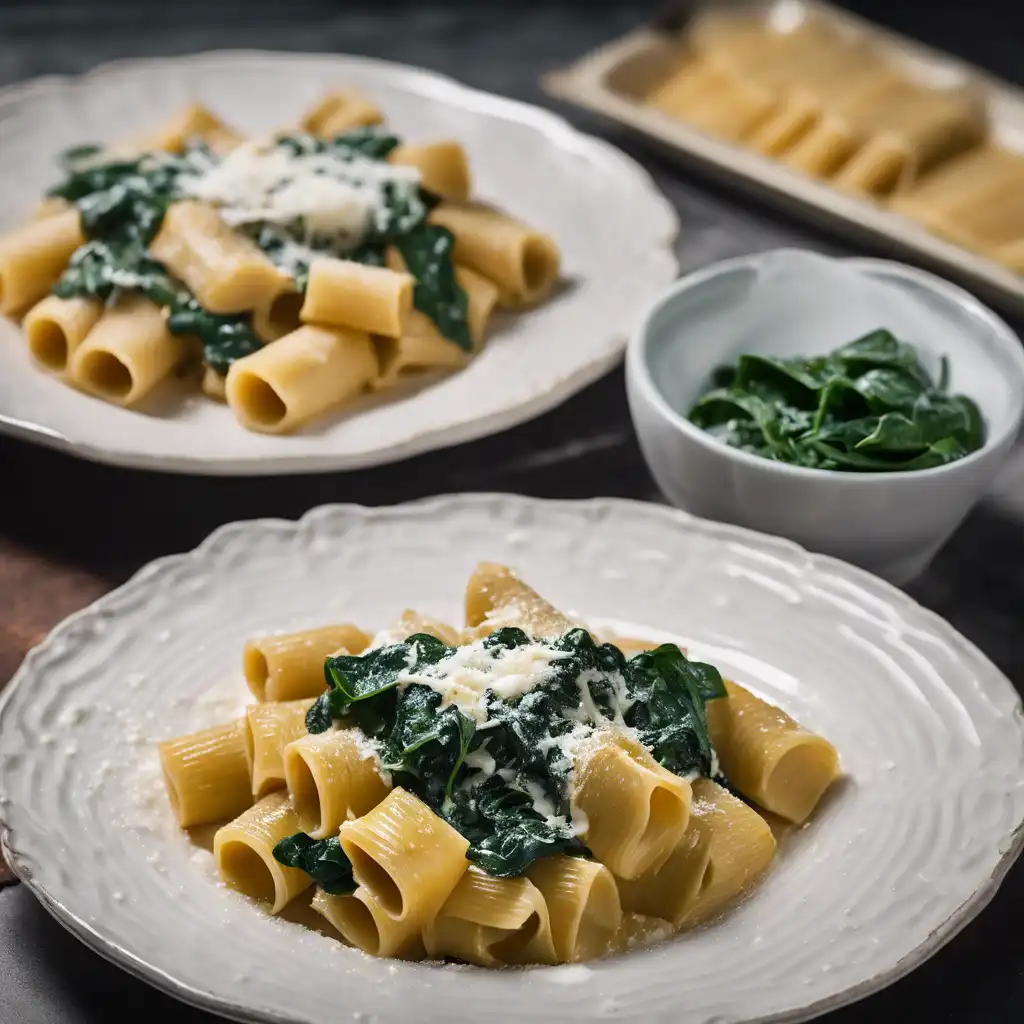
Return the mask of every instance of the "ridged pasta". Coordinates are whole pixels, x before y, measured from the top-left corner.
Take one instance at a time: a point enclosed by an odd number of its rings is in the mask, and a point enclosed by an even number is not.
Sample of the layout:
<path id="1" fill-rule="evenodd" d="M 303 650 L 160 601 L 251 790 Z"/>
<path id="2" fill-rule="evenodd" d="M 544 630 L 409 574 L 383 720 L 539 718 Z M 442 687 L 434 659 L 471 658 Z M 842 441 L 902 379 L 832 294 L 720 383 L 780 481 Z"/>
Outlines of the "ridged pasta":
<path id="1" fill-rule="evenodd" d="M 468 202 L 471 190 L 470 173 L 465 149 L 456 141 L 439 141 L 434 143 L 400 145 L 389 154 L 389 161 L 394 164 L 416 167 L 419 171 L 421 184 L 424 189 L 443 199 L 456 202 Z"/>
<path id="2" fill-rule="evenodd" d="M 36 219 L 0 237 L 0 314 L 7 316 L 19 315 L 44 297 L 63 272 L 75 250 L 86 242 L 81 229 L 78 209 L 71 208 L 42 219 Z"/>
<path id="3" fill-rule="evenodd" d="M 404 942 L 403 936 L 419 935 L 426 924 L 441 908 L 469 865 L 465 855 L 469 842 L 416 797 L 402 788 L 396 788 L 371 811 L 359 819 L 345 823 L 340 830 L 341 847 L 351 861 L 355 879 L 395 925 L 394 942 Z"/>
<path id="4" fill-rule="evenodd" d="M 285 778 L 290 797 L 304 831 L 318 839 L 336 835 L 345 820 L 361 817 L 375 807 L 388 795 L 388 787 L 381 778 L 378 758 L 366 750 L 358 733 L 352 730 L 341 729 L 324 733 L 297 737 L 285 747 L 283 757 Z"/>
<path id="5" fill-rule="evenodd" d="M 827 740 L 803 728 L 781 710 L 763 701 L 733 682 L 726 680 L 727 697 L 709 702 L 707 708 L 709 731 L 725 775 L 739 791 L 766 809 L 797 824 L 804 822 L 839 772 L 838 753 Z"/>
<path id="6" fill-rule="evenodd" d="M 484 635 L 502 626 L 516 626 L 538 637 L 561 635 L 577 626 L 525 583 L 508 567 L 495 563 L 480 563 L 467 583 L 465 598 L 465 616 L 467 632 L 473 635 Z"/>
<path id="7" fill-rule="evenodd" d="M 250 771 L 252 794 L 258 798 L 273 790 L 285 787 L 284 749 L 290 743 L 306 734 L 306 715 L 313 702 L 311 697 L 297 700 L 259 703 L 248 706 L 246 710 L 246 753 Z"/>
<path id="8" fill-rule="evenodd" d="M 228 404 L 240 422 L 250 430 L 267 433 L 285 433 L 354 398 L 378 376 L 378 362 L 368 334 L 346 328 L 305 325 L 254 353 L 233 362 L 227 374 L 226 393 Z"/>
<path id="9" fill-rule="evenodd" d="M 664 863 L 682 838 L 688 823 L 692 795 L 690 783 L 665 769 L 641 746 L 621 736 L 610 734 L 587 751 L 575 765 L 573 801 L 589 822 L 583 843 L 615 874 L 624 878 L 634 878 Z"/>
<path id="10" fill-rule="evenodd" d="M 257 701 L 287 701 L 317 696 L 326 689 L 324 670 L 325 659 L 341 649 L 348 653 L 358 653 L 368 645 L 370 638 L 355 626 L 346 623 L 284 634 L 253 638 L 246 643 L 243 652 L 243 673 L 250 691 Z"/>
<path id="11" fill-rule="evenodd" d="M 435 917 L 428 922 L 423 935 L 426 952 L 433 958 L 450 957 L 486 967 L 526 964 L 554 964 L 556 959 L 547 906 L 542 893 L 527 878 L 496 878 L 471 865 Z"/>
<path id="12" fill-rule="evenodd" d="M 442 203 L 431 212 L 429 220 L 450 230 L 455 236 L 455 260 L 493 281 L 499 287 L 499 303 L 508 306 L 534 305 L 550 292 L 558 278 L 561 257 L 557 246 L 550 237 L 522 224 L 506 214 L 478 204 L 458 204 Z"/>
<path id="13" fill-rule="evenodd" d="M 235 817 L 252 804 L 244 720 L 239 720 L 163 742 L 158 748 L 164 780 L 171 806 L 180 827 L 189 828 Z"/>
<path id="14" fill-rule="evenodd" d="M 426 954 L 420 930 L 410 930 L 405 922 L 397 921 L 385 911 L 370 891 L 361 885 L 352 894 L 332 895 L 319 890 L 313 898 L 312 907 L 330 922 L 348 943 L 368 954 L 380 957 L 397 957 L 407 960 L 419 960 Z"/>
<path id="15" fill-rule="evenodd" d="M 621 924 L 622 911 L 615 880 L 607 867 L 597 861 L 558 854 L 542 858 L 534 863 L 527 876 L 543 895 L 548 909 L 555 954 L 559 962 L 575 963 L 595 958 L 607 953 Z"/>
<path id="16" fill-rule="evenodd" d="M 29 352 L 38 365 L 49 372 L 60 375 L 65 373 L 69 360 L 99 320 L 103 312 L 103 305 L 98 300 L 84 297 L 62 298 L 51 294 L 32 307 L 24 319 L 23 327 Z"/>
<path id="17" fill-rule="evenodd" d="M 226 884 L 265 905 L 271 914 L 279 914 L 288 903 L 312 884 L 309 876 L 301 870 L 283 865 L 274 858 L 273 850 L 280 841 L 299 831 L 298 821 L 285 793 L 275 792 L 266 796 L 230 823 L 221 827 L 214 836 L 214 857 L 217 868 Z"/>

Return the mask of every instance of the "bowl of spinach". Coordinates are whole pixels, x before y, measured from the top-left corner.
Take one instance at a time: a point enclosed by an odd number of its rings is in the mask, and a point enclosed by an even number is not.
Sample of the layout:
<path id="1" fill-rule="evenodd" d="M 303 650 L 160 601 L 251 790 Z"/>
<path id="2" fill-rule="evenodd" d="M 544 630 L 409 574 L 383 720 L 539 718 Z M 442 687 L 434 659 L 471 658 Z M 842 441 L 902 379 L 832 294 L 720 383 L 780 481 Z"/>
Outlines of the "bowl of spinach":
<path id="1" fill-rule="evenodd" d="M 812 550 L 838 556 L 901 584 L 920 573 L 991 483 L 1017 437 L 1024 412 L 1024 346 L 1008 325 L 966 292 L 926 272 L 886 260 L 835 258 L 798 250 L 779 250 L 721 262 L 680 279 L 651 309 L 630 343 L 627 359 L 628 398 L 643 454 L 659 486 L 672 502 L 696 514 L 787 537 Z"/>

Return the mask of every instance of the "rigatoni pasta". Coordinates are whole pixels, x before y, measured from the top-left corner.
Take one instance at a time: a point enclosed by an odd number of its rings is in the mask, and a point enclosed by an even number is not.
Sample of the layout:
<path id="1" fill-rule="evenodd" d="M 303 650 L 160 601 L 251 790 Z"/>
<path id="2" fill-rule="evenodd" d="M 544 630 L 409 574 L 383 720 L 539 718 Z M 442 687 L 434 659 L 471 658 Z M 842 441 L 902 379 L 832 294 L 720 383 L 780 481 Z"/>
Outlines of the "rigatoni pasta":
<path id="1" fill-rule="evenodd" d="M 312 905 L 350 945 L 374 956 L 455 960 L 488 968 L 579 962 L 652 942 L 711 919 L 758 882 L 776 855 L 771 827 L 748 801 L 803 822 L 839 770 L 832 746 L 671 643 L 603 642 L 539 595 L 505 565 L 482 562 L 467 582 L 463 629 L 407 609 L 372 638 L 354 626 L 333 626 L 248 642 L 244 670 L 255 698 L 242 721 L 161 745 L 161 755 L 172 805 L 182 826 L 231 818 L 215 833 L 214 858 L 224 881 L 276 913 L 312 885 Z"/>
<path id="2" fill-rule="evenodd" d="M 330 94 L 300 119 L 300 129 L 245 140 L 211 111 L 194 103 L 149 137 L 117 144 L 77 146 L 60 156 L 65 175 L 26 225 L 0 238 L 0 314 L 23 318 L 30 349 L 38 365 L 95 396 L 127 406 L 141 402 L 180 360 L 185 364 L 176 379 L 227 405 L 242 426 L 261 433 L 286 433 L 353 403 L 363 392 L 387 390 L 412 372 L 461 370 L 482 349 L 495 303 L 534 305 L 550 292 L 559 273 L 560 255 L 554 240 L 498 210 L 472 203 L 468 155 L 457 140 L 404 142 L 384 127 L 382 111 L 357 90 L 342 90 Z M 123 329 L 130 309 L 139 326 Z M 143 324 L 141 309 L 155 311 Z"/>

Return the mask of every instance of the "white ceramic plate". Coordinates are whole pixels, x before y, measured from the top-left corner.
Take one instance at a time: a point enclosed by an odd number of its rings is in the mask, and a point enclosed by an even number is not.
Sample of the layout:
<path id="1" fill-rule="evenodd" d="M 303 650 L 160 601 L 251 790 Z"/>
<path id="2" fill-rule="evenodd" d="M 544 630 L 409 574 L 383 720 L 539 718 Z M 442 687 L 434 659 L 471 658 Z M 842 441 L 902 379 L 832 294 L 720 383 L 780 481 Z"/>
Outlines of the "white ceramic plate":
<path id="1" fill-rule="evenodd" d="M 619 357 L 633 321 L 678 271 L 672 247 L 678 227 L 674 212 L 639 166 L 605 142 L 578 133 L 558 116 L 527 105 L 474 90 L 431 72 L 360 57 L 242 52 L 218 52 L 180 58 L 114 62 L 78 79 L 46 78 L 0 91 L 0 233 L 28 217 L 43 190 L 58 179 L 53 156 L 76 141 L 130 137 L 149 128 L 189 101 L 202 101 L 244 132 L 267 131 L 291 122 L 331 86 L 356 85 L 377 101 L 398 133 L 411 140 L 458 137 L 468 150 L 477 194 L 550 233 L 564 251 L 564 287 L 547 303 L 525 314 L 501 314 L 486 350 L 463 372 L 434 380 L 399 397 L 381 399 L 286 438 L 245 432 L 226 408 L 203 397 L 168 394 L 151 403 L 148 414 L 127 411 L 73 391 L 34 369 L 15 325 L 0 318 L 0 429 L 91 459 L 150 469 L 224 474 L 302 472 L 350 469 L 382 463 L 503 430 L 550 409 L 607 371 Z"/>
<path id="2" fill-rule="evenodd" d="M 309 1024 L 343 1019 L 384 1024 L 523 1021 L 563 1024 L 613 1017 L 620 1022 L 691 1024 L 803 1019 L 883 987 L 933 953 L 985 905 L 1024 843 L 1024 722 L 1019 696 L 993 665 L 951 627 L 892 587 L 850 566 L 773 538 L 696 519 L 660 506 L 612 500 L 560 503 L 482 494 L 375 510 L 330 505 L 294 523 L 268 520 L 224 526 L 193 553 L 163 559 L 61 626 L 27 658 L 0 706 L 0 810 L 7 826 L 3 844 L 14 868 L 57 918 L 97 951 L 177 997 L 238 1019 Z M 775 867 L 752 896 L 722 920 L 656 948 L 580 966 L 534 969 L 530 975 L 376 960 L 291 923 L 272 920 L 215 881 L 209 854 L 195 849 L 175 828 L 159 779 L 156 741 L 229 718 L 243 703 L 239 650 L 248 635 L 350 618 L 369 627 L 386 624 L 407 605 L 457 620 L 465 580 L 478 559 L 506 560 L 552 600 L 592 621 L 674 636 L 836 743 L 848 778 L 831 792 L 809 826 L 784 840 Z"/>

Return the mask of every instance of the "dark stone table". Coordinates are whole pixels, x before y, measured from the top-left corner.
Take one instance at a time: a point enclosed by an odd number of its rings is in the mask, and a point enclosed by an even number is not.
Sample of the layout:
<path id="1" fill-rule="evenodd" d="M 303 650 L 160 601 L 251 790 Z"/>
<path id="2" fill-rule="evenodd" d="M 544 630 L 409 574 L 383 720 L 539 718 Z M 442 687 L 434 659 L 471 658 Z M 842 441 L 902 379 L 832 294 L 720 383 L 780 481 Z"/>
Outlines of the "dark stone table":
<path id="1" fill-rule="evenodd" d="M 0 442 L 0 686 L 12 675 L 25 651 L 63 617 L 119 583 L 154 557 L 191 548 L 222 522 L 261 516 L 295 517 L 318 503 L 345 500 L 380 505 L 448 491 L 504 490 L 551 497 L 621 496 L 660 501 L 640 455 L 627 413 L 621 371 L 617 370 L 551 414 L 504 434 L 393 466 L 357 473 L 276 480 L 166 477 L 96 466 L 10 440 Z M 486 0 L 406 3 L 333 0 L 181 0 L 165 4 L 140 0 L 0 0 L 0 84 L 51 72 L 78 73 L 110 58 L 235 46 L 365 53 L 441 70 L 478 87 L 549 105 L 536 84 L 539 74 L 626 30 L 652 12 L 653 4 L 626 0 L 491 3 Z M 88 1024 L 164 1015 L 180 1024 L 201 1024 L 214 1018 L 173 1002 L 105 962 L 64 932 L 21 886 L 0 890 L 0 1024 Z M 1019 448 L 1007 472 L 910 592 L 976 642 L 1024 690 L 1024 450 Z M 837 1024 L 881 1018 L 987 1023 L 1019 1019 L 1024 999 L 1024 865 L 1015 867 L 991 907 L 930 962 L 890 989 L 827 1018 Z M 570 110 L 562 110 L 581 127 L 606 135 L 645 164 L 682 214 L 680 250 L 684 270 L 730 255 L 791 243 L 838 250 L 838 242 L 815 236 L 677 172 L 617 130 Z M 1004 4 L 997 18 L 986 3 L 887 4 L 865 0 L 850 6 L 1011 77 L 1019 77 L 1024 6 Z"/>

